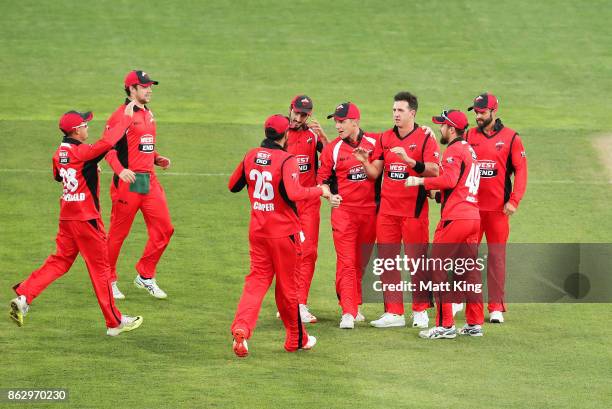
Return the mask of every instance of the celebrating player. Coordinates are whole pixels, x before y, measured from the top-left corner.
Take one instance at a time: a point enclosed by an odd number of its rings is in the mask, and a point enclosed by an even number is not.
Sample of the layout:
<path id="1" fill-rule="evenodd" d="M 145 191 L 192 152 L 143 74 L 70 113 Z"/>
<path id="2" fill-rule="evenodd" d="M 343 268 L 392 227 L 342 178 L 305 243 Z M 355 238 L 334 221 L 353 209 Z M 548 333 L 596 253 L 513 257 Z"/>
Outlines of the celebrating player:
<path id="1" fill-rule="evenodd" d="M 299 182 L 299 171 L 297 158 L 285 151 L 289 119 L 281 115 L 273 115 L 267 119 L 264 126 L 266 137 L 260 147 L 249 151 L 233 173 L 229 182 L 229 189 L 233 192 L 239 192 L 247 185 L 251 208 L 251 217 L 249 231 L 249 241 L 251 265 L 231 329 L 233 336 L 233 351 L 239 357 L 246 357 L 248 353 L 247 339 L 252 336 L 264 296 L 276 275 L 276 285 L 275 294 L 277 307 L 286 330 L 285 349 L 290 352 L 300 349 L 310 349 L 316 344 L 316 337 L 308 335 L 300 317 L 298 302 L 297 277 L 299 273 L 299 260 L 301 253 L 300 223 L 297 216 L 296 201 L 312 200 L 320 196 L 329 198 L 331 194 L 328 187 L 302 187 Z"/>
<path id="2" fill-rule="evenodd" d="M 436 260 L 444 260 L 450 257 L 474 260 L 477 255 L 477 246 L 479 227 L 478 192 L 479 170 L 475 153 L 462 137 L 468 125 L 468 120 L 464 113 L 457 110 L 442 111 L 440 116 L 431 118 L 433 122 L 441 125 L 441 144 L 449 144 L 442 157 L 442 175 L 435 177 L 408 177 L 405 183 L 408 187 L 423 186 L 428 190 L 441 190 L 441 219 L 435 231 L 431 259 Z M 430 339 L 455 338 L 456 334 L 452 309 L 452 301 L 457 301 L 449 287 L 436 292 L 436 326 L 420 332 L 419 337 Z M 481 294 L 472 292 L 467 296 L 466 317 L 467 324 L 459 332 L 464 335 L 475 336 L 482 336 L 482 327 L 484 316 Z M 477 269 L 469 267 L 461 277 L 464 281 L 475 285 L 480 279 Z M 431 279 L 438 284 L 446 281 L 446 272 L 441 269 L 434 269 Z"/>
<path id="3" fill-rule="evenodd" d="M 483 93 L 474 99 L 473 104 L 468 110 L 474 110 L 478 126 L 467 130 L 466 139 L 476 153 L 480 164 L 481 180 L 479 200 L 481 222 L 479 240 L 486 235 L 489 254 L 487 276 L 489 318 L 491 323 L 504 323 L 503 312 L 507 311 L 504 300 L 506 245 L 509 234 L 509 216 L 514 214 L 525 192 L 527 183 L 527 163 L 525 151 L 520 136 L 513 130 L 504 126 L 501 120 L 496 117 L 498 106 L 498 99 L 490 93 Z M 514 173 L 514 186 L 510 178 Z"/>
<path id="4" fill-rule="evenodd" d="M 313 104 L 311 98 L 305 95 L 298 95 L 291 101 L 289 114 L 290 122 L 287 134 L 287 151 L 295 156 L 300 170 L 300 184 L 305 187 L 312 187 L 317 185 L 316 175 L 318 168 L 318 154 L 328 142 L 325 133 L 318 122 L 310 118 L 313 110 Z M 298 281 L 298 298 L 301 318 L 304 323 L 316 323 L 317 319 L 309 310 L 307 303 L 310 286 L 312 281 L 316 263 L 320 220 L 320 199 L 316 197 L 313 199 L 296 202 L 300 223 L 305 239 L 302 245 L 302 257 L 300 263 Z"/>
<path id="5" fill-rule="evenodd" d="M 156 283 L 156 266 L 167 246 L 174 231 L 169 214 L 165 193 L 154 172 L 154 165 L 167 169 L 170 165 L 170 159 L 159 155 L 155 150 L 156 136 L 156 126 L 152 111 L 145 105 L 151 100 L 152 86 L 159 84 L 142 71 L 131 71 L 125 78 L 124 84 L 127 97 L 125 104 L 135 100 L 136 104 L 133 122 L 124 135 L 107 155 L 106 159 L 115 173 L 110 188 L 112 201 L 111 224 L 109 234 L 109 257 L 113 286 L 113 296 L 118 299 L 125 298 L 117 286 L 117 260 L 123 243 L 129 232 L 136 214 L 140 209 L 145 221 L 149 237 L 142 256 L 135 267 L 138 274 L 134 280 L 135 286 L 147 290 L 154 298 L 163 299 L 168 296 Z M 120 106 L 108 119 L 107 126 L 113 127 L 119 119 L 124 106 Z"/>
<path id="6" fill-rule="evenodd" d="M 361 322 L 365 319 L 359 311 L 359 306 L 362 302 L 362 293 L 361 286 L 364 266 L 369 257 L 369 251 L 375 240 L 376 197 L 374 180 L 368 179 L 364 166 L 355 156 L 368 154 L 374 151 L 376 140 L 365 135 L 359 126 L 360 112 L 356 105 L 347 101 L 337 106 L 335 112 L 327 118 L 334 118 L 338 137 L 324 147 L 321 157 L 321 166 L 317 177 L 319 182 L 329 185 L 333 194 L 331 219 L 334 244 L 337 256 L 336 277 L 336 291 L 342 311 L 342 316 L 339 327 L 343 329 L 352 329 L 356 320 Z M 359 155 L 354 154 L 355 148 L 361 148 Z"/>
<path id="7" fill-rule="evenodd" d="M 405 188 L 404 183 L 408 176 L 437 176 L 439 171 L 439 149 L 433 133 L 429 136 L 426 129 L 415 123 L 415 117 L 418 107 L 417 97 L 408 92 L 401 92 L 394 96 L 393 115 L 395 126 L 382 134 L 369 162 L 366 152 L 362 149 L 357 149 L 357 157 L 364 166 L 369 178 L 374 179 L 379 178 L 384 169 L 384 176 L 382 184 L 380 209 L 378 213 L 376 231 L 379 258 L 393 258 L 400 253 L 402 241 L 406 256 L 417 259 L 426 254 L 429 237 L 429 227 L 427 195 L 423 186 Z M 379 319 L 371 322 L 372 327 L 405 327 L 403 296 L 401 291 L 383 291 L 385 311 Z M 427 309 L 430 305 L 428 292 L 416 291 L 412 294 L 413 327 L 428 328 Z M 384 285 L 400 283 L 401 276 L 398 270 L 388 270 L 381 277 Z M 410 276 L 414 282 L 423 276 L 424 271 L 418 271 Z"/>
<path id="8" fill-rule="evenodd" d="M 130 331 L 139 327 L 143 320 L 141 316 L 133 317 L 122 315 L 116 307 L 112 295 L 107 248 L 107 239 L 99 210 L 99 192 L 98 163 L 120 138 L 131 124 L 135 106 L 134 101 L 124 107 L 112 128 L 107 127 L 102 138 L 92 145 L 84 143 L 88 136 L 88 122 L 94 117 L 91 112 L 82 113 L 74 111 L 68 112 L 61 117 L 59 127 L 64 135 L 63 140 L 53 157 L 53 172 L 55 180 L 64 184 L 60 204 L 59 231 L 56 238 L 57 249 L 55 254 L 49 256 L 41 267 L 31 273 L 26 280 L 14 286 L 17 297 L 10 302 L 10 317 L 21 327 L 24 322 L 24 318 L 32 302 L 46 287 L 69 271 L 79 252 L 85 261 L 96 296 L 106 322 L 108 336 L 115 336 L 125 331 Z"/>

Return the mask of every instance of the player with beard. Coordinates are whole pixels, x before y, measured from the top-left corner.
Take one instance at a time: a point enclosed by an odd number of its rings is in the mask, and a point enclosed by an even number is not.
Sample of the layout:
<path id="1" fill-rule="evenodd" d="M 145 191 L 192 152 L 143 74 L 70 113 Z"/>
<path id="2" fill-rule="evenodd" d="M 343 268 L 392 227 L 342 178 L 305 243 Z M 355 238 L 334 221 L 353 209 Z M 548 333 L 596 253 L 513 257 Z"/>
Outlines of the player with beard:
<path id="1" fill-rule="evenodd" d="M 497 116 L 498 99 L 492 93 L 483 93 L 474 99 L 473 104 L 468 110 L 474 110 L 478 126 L 468 130 L 466 140 L 476 152 L 480 166 L 481 178 L 479 198 L 481 225 L 480 230 L 480 241 L 485 234 L 489 252 L 487 276 L 489 321 L 493 323 L 503 323 L 506 306 L 504 301 L 506 244 L 509 234 L 509 217 L 514 214 L 525 192 L 527 183 L 527 163 L 525 149 L 517 132 L 505 126 Z M 511 178 L 514 174 L 514 185 Z"/>
<path id="2" fill-rule="evenodd" d="M 298 95 L 291 101 L 289 113 L 290 122 L 287 134 L 287 151 L 296 157 L 300 172 L 300 184 L 305 187 L 313 187 L 317 185 L 318 156 L 328 142 L 327 137 L 319 123 L 312 118 L 313 103 L 311 98 L 305 95 Z M 302 256 L 299 267 L 298 284 L 298 292 L 299 306 L 302 323 L 317 323 L 317 318 L 309 311 L 308 302 L 309 291 L 313 277 L 317 258 L 320 218 L 320 208 L 321 202 L 319 198 L 313 198 L 296 202 L 300 223 L 304 237 L 302 245 Z"/>
<path id="3" fill-rule="evenodd" d="M 355 321 L 361 321 L 365 319 L 358 310 L 362 300 L 361 283 L 365 264 L 369 258 L 371 248 L 375 240 L 375 227 L 377 203 L 375 181 L 368 178 L 363 165 L 354 155 L 356 147 L 370 153 L 375 149 L 376 139 L 364 135 L 359 126 L 360 112 L 356 105 L 350 102 L 346 102 L 337 106 L 334 113 L 327 117 L 334 118 L 338 137 L 324 147 L 321 157 L 321 165 L 317 177 L 319 183 L 328 184 L 334 195 L 331 200 L 332 206 L 331 220 L 334 244 L 337 256 L 336 277 L 336 291 L 342 311 L 342 317 L 339 325 L 340 329 L 353 329 Z"/>
<path id="4" fill-rule="evenodd" d="M 449 145 L 442 156 L 440 177 L 408 177 L 405 183 L 407 187 L 422 186 L 428 190 L 440 190 L 441 208 L 441 218 L 435 232 L 431 256 L 431 260 L 461 260 L 466 269 L 462 272 L 454 271 L 454 278 L 475 285 L 481 282 L 480 272 L 474 267 L 478 249 L 478 237 L 480 225 L 480 219 L 478 203 L 478 191 L 480 175 L 476 153 L 462 137 L 468 125 L 468 121 L 465 114 L 457 110 L 448 110 L 431 120 L 440 126 L 441 136 L 440 143 Z M 421 338 L 432 339 L 455 338 L 457 333 L 454 324 L 452 301 L 458 301 L 456 292 L 443 288 L 439 291 L 435 291 L 436 303 L 436 326 L 418 333 Z M 482 294 L 472 291 L 460 294 L 466 298 L 466 325 L 461 329 L 460 334 L 470 336 L 483 336 L 482 327 L 484 318 L 482 298 Z M 432 282 L 438 284 L 449 284 L 447 272 L 441 267 L 429 271 Z"/>

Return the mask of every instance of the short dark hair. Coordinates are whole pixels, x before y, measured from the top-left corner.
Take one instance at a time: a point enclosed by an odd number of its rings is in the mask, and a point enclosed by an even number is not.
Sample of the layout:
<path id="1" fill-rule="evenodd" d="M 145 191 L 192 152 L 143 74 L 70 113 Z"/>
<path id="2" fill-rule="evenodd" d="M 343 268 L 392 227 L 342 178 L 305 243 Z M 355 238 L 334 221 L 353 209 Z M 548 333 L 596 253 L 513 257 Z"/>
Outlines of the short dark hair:
<path id="1" fill-rule="evenodd" d="M 415 110 L 416 112 L 418 109 L 418 100 L 416 96 L 411 93 L 406 91 L 404 91 L 397 93 L 394 97 L 394 101 L 406 101 L 411 109 Z"/>
<path id="2" fill-rule="evenodd" d="M 131 95 L 130 91 L 130 87 L 125 87 L 124 89 L 127 96 L 128 97 L 132 96 Z"/>
<path id="3" fill-rule="evenodd" d="M 465 129 L 454 128 L 458 136 L 462 137 L 464 135 L 465 131 Z"/>
<path id="4" fill-rule="evenodd" d="M 280 134 L 273 128 L 265 128 L 265 134 L 266 138 L 276 141 L 282 139 L 285 134 L 285 133 Z"/>

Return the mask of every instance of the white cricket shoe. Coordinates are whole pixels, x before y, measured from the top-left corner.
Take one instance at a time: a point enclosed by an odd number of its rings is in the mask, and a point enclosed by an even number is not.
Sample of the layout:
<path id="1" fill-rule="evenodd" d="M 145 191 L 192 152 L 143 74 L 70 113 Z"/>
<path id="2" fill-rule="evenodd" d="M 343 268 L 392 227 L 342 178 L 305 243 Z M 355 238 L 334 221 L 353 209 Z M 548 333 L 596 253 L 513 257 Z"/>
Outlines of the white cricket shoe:
<path id="1" fill-rule="evenodd" d="M 405 319 L 403 315 L 394 314 L 386 312 L 377 320 L 371 321 L 370 325 L 377 328 L 400 327 L 405 327 Z"/>
<path id="2" fill-rule="evenodd" d="M 9 315 L 12 320 L 20 327 L 24 325 L 24 318 L 27 313 L 29 309 L 29 305 L 27 303 L 25 295 L 21 295 L 11 300 L 10 305 Z"/>
<path id="3" fill-rule="evenodd" d="M 299 304 L 299 309 L 302 323 L 315 323 L 317 322 L 317 318 L 311 312 L 310 314 L 309 308 L 307 305 L 303 304 Z"/>
<path id="4" fill-rule="evenodd" d="M 143 317 L 141 316 L 132 317 L 123 315 L 121 320 L 121 324 L 117 327 L 113 328 L 107 328 L 107 336 L 117 336 L 123 332 L 131 331 L 138 328 L 143 323 Z"/>
<path id="5" fill-rule="evenodd" d="M 125 299 L 125 296 L 119 289 L 116 281 L 115 281 L 111 283 L 113 298 L 116 299 Z"/>
<path id="6" fill-rule="evenodd" d="M 163 299 L 167 298 L 167 294 L 157 285 L 155 278 L 149 279 L 144 279 L 139 275 L 137 275 L 134 281 L 135 287 L 145 289 L 149 292 L 149 294 L 158 299 Z"/>
<path id="7" fill-rule="evenodd" d="M 355 320 L 352 314 L 346 313 L 347 314 L 343 314 L 340 322 L 339 327 L 341 329 L 354 329 L 354 324 Z"/>
<path id="8" fill-rule="evenodd" d="M 451 339 L 456 338 L 457 333 L 454 325 L 453 327 L 447 328 L 441 326 L 439 327 L 433 327 L 427 330 L 419 331 L 419 337 L 426 339 Z"/>
<path id="9" fill-rule="evenodd" d="M 503 323 L 504 321 L 503 313 L 500 311 L 492 311 L 490 314 L 489 321 L 492 323 Z"/>
<path id="10" fill-rule="evenodd" d="M 427 329 L 429 325 L 429 320 L 427 310 L 426 310 L 418 312 L 414 310 L 412 314 L 413 320 L 412 326 L 416 328 L 418 328 Z"/>
<path id="11" fill-rule="evenodd" d="M 473 325 L 465 324 L 459 332 L 460 335 L 464 335 L 478 337 L 482 337 L 483 335 L 483 331 L 481 325 Z"/>
<path id="12" fill-rule="evenodd" d="M 317 338 L 314 336 L 309 335 L 307 344 L 302 347 L 302 350 L 310 350 L 314 347 L 317 342 Z"/>
<path id="13" fill-rule="evenodd" d="M 452 310 L 453 318 L 459 312 L 463 310 L 464 306 L 463 307 L 463 303 L 452 303 Z"/>
<path id="14" fill-rule="evenodd" d="M 355 318 L 355 322 L 363 322 L 367 319 L 365 317 L 359 309 Z"/>

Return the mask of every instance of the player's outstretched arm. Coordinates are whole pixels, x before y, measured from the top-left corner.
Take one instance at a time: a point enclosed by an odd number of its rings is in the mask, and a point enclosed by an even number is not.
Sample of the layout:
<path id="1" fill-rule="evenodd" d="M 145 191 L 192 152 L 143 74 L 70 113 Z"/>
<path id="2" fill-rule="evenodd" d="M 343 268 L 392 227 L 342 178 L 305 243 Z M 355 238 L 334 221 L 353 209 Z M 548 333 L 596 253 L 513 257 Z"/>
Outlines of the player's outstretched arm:
<path id="1" fill-rule="evenodd" d="M 303 187 L 299 182 L 299 170 L 296 158 L 295 157 L 291 156 L 282 164 L 282 179 L 289 199 L 293 201 L 297 201 L 315 198 L 320 196 L 329 197 L 331 194 L 327 185 L 325 190 L 320 187 Z"/>
<path id="2" fill-rule="evenodd" d="M 240 192 L 246 185 L 247 187 L 247 182 L 245 173 L 244 168 L 244 161 L 241 161 L 236 168 L 230 177 L 228 185 L 229 190 L 234 193 Z"/>

